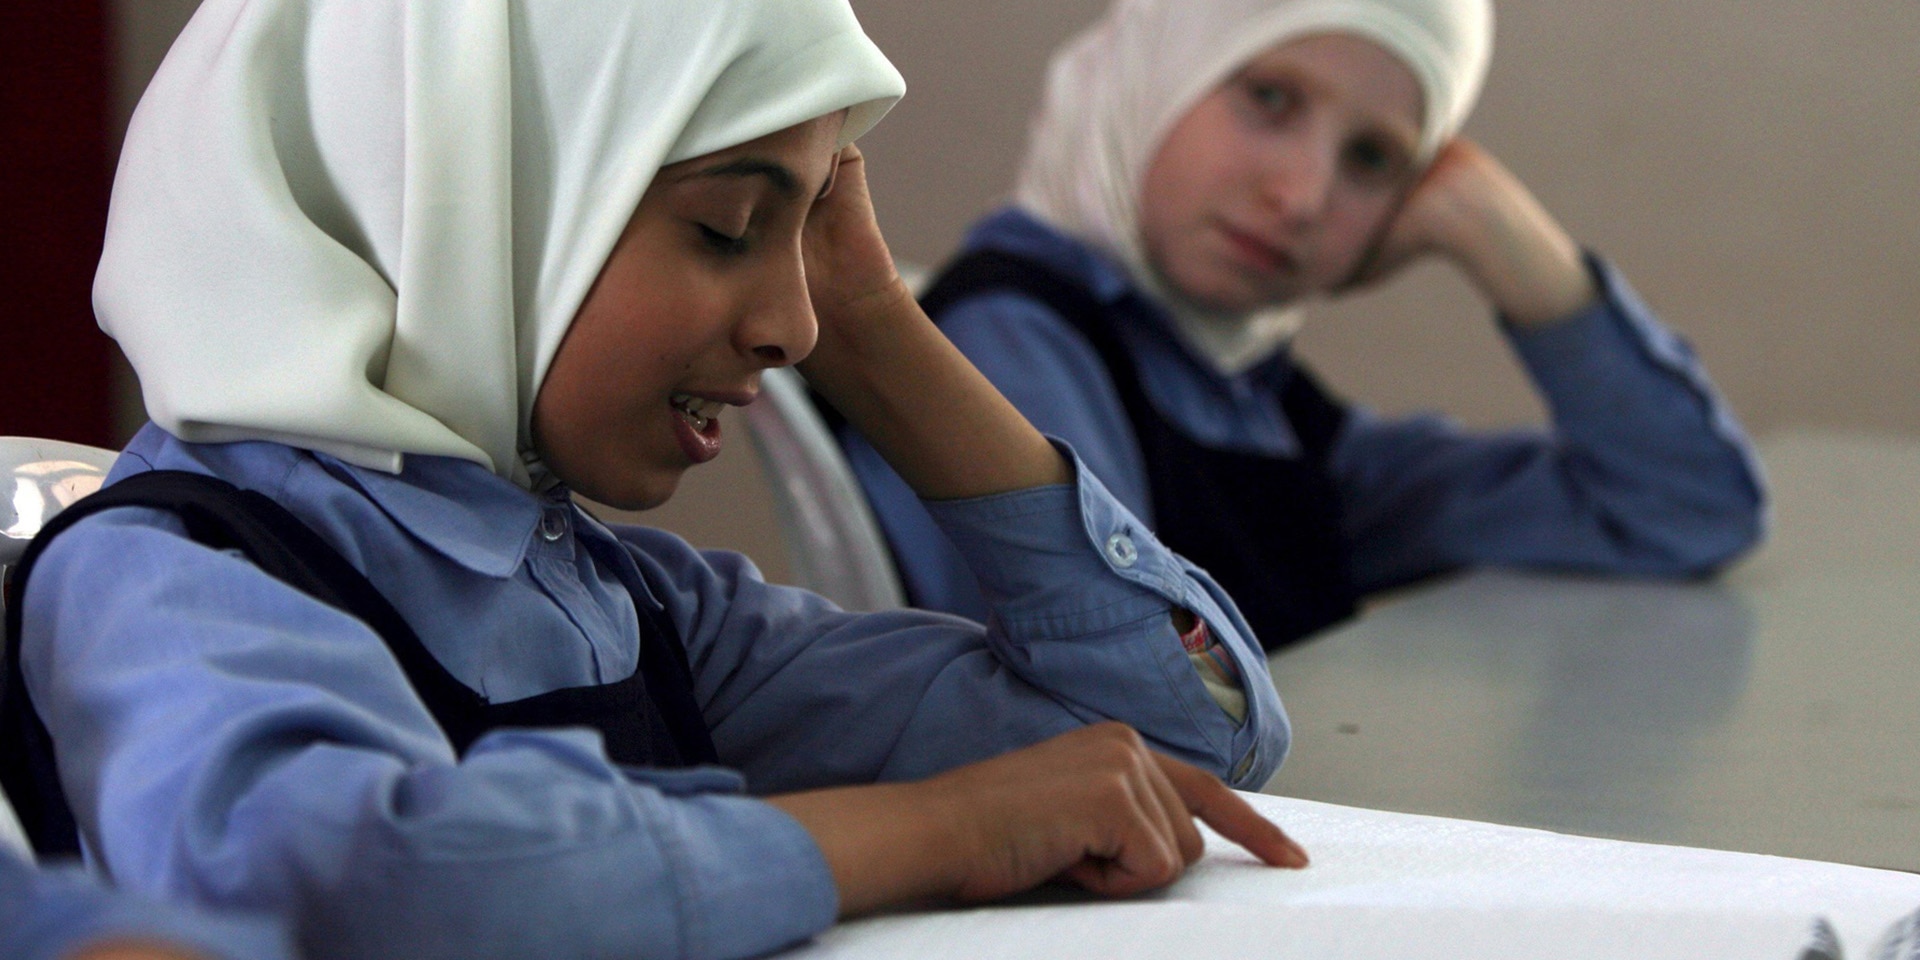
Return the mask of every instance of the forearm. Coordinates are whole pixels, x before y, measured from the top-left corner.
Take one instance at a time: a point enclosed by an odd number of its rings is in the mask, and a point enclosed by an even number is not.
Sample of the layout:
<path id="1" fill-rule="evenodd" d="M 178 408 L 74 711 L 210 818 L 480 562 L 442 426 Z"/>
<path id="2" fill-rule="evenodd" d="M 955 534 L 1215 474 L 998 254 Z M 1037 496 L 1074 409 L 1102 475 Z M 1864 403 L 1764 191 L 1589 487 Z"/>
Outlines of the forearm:
<path id="1" fill-rule="evenodd" d="M 1111 499 L 1096 476 L 1081 469 L 1074 487 L 1031 491 L 1012 497 L 928 504 L 928 510 L 975 573 L 992 610 L 989 640 L 1011 672 L 1084 720 L 1116 719 L 1135 727 L 1159 749 L 1248 787 L 1258 787 L 1286 751 L 1287 725 L 1258 646 L 1215 585 L 1158 542 L 1133 515 Z M 1217 705 L 1195 671 L 1179 634 L 1200 620 L 1231 656 L 1249 702 L 1244 724 L 1236 708 Z"/>
<path id="2" fill-rule="evenodd" d="M 151 900 L 102 886 L 75 864 L 38 869 L 13 860 L 0 850 L 0 957 L 54 957 L 72 960 L 176 960 L 195 957 L 207 960 L 285 960 L 293 955 L 284 930 L 277 921 L 261 915 L 224 915 L 199 912 L 184 905 Z"/>
<path id="3" fill-rule="evenodd" d="M 740 784 L 683 780 L 640 783 L 608 761 L 597 737 L 580 731 L 500 731 L 483 738 L 457 761 L 377 636 L 343 614 L 321 606 L 283 607 L 265 598 L 285 589 L 262 574 L 215 576 L 209 568 L 241 562 L 199 547 L 147 552 L 165 533 L 128 530 L 94 538 L 88 528 L 112 520 L 105 514 L 63 535 L 34 574 L 23 648 L 36 672 L 35 702 L 62 745 L 79 817 L 118 881 L 145 890 L 195 890 L 206 902 L 272 909 L 308 930 L 329 931 L 329 956 L 416 955 L 453 951 L 471 957 L 615 955 L 644 942 L 683 956 L 757 956 L 819 931 L 832 921 L 832 882 L 809 839 L 792 820 L 754 800 L 724 793 Z M 222 583 L 227 610 L 194 600 L 195 583 Z M 99 573 L 101 555 L 134 558 L 109 575 Z M 565 902 L 578 922 L 550 923 L 552 904 Z M 755 923 L 735 921 L 750 907 Z"/>
<path id="4" fill-rule="evenodd" d="M 1522 327 L 1543 326 L 1572 316 L 1593 301 L 1597 292 L 1582 260 L 1580 248 L 1559 223 L 1526 188 L 1502 169 L 1495 175 L 1507 182 L 1484 195 L 1480 208 L 1459 235 L 1458 244 L 1449 252 L 1478 288 L 1509 322 Z"/>
<path id="5" fill-rule="evenodd" d="M 1710 570 L 1751 545 L 1760 534 L 1763 492 L 1749 446 L 1682 341 L 1657 324 L 1614 272 L 1600 264 L 1594 275 L 1605 293 L 1595 307 L 1546 328 L 1510 330 L 1514 346 L 1554 415 L 1552 432 L 1467 433 L 1436 418 L 1385 420 L 1362 413 L 1351 421 L 1333 458 L 1357 575 L 1368 590 L 1460 564 L 1540 565 L 1642 575 L 1686 575 Z"/>
<path id="6" fill-rule="evenodd" d="M 922 498 L 936 500 L 969 498 L 1070 481 L 1071 475 L 1064 459 L 927 318 L 903 283 L 822 317 L 820 340 L 813 358 L 801 366 L 810 381 L 864 435 Z"/>
<path id="7" fill-rule="evenodd" d="M 137 867 L 205 888 L 225 883 L 292 919 L 308 935 L 325 930 L 330 958 L 419 955 L 579 957 L 623 955 L 644 944 L 673 956 L 720 958 L 757 956 L 817 933 L 832 922 L 833 884 L 811 840 L 789 818 L 754 799 L 688 786 L 659 791 L 625 781 L 603 760 L 592 737 L 577 736 L 574 757 L 551 764 L 526 763 L 526 745 L 483 741 L 466 763 L 402 770 L 343 749 L 313 751 L 258 785 L 236 806 L 218 848 L 166 866 L 149 860 Z M 567 903 L 568 923 L 551 922 L 558 903 Z M 309 784 L 344 793 L 337 801 Z"/>
<path id="8" fill-rule="evenodd" d="M 1646 540 L 1672 542 L 1669 551 L 1685 570 L 1715 566 L 1753 543 L 1761 532 L 1764 485 L 1750 443 L 1685 341 L 1658 322 L 1613 268 L 1595 258 L 1592 273 L 1605 292 L 1598 306 L 1565 323 L 1537 331 L 1514 331 L 1514 344 L 1553 413 L 1556 450 L 1567 463 L 1567 476 L 1581 479 L 1585 502 L 1606 510 L 1627 526 L 1644 528 Z"/>
<path id="9" fill-rule="evenodd" d="M 1580 248 L 1524 184 L 1489 153 L 1463 137 L 1446 145 L 1415 187 L 1384 242 L 1381 260 L 1386 264 L 1402 263 L 1421 252 L 1437 253 L 1455 264 L 1510 323 L 1524 327 L 1547 325 L 1570 316 L 1592 301 L 1597 292 L 1583 266 Z"/>
<path id="10" fill-rule="evenodd" d="M 1057 452 L 932 324 L 898 274 L 875 219 L 858 147 L 848 146 L 842 154 L 836 186 L 813 210 L 808 221 L 804 251 L 809 289 L 819 327 L 818 343 L 800 368 L 812 384 L 849 419 L 923 499 L 936 500 L 969 498 L 1068 481 L 1071 473 Z"/>
<path id="11" fill-rule="evenodd" d="M 204 955 L 190 952 L 160 942 L 136 940 L 116 940 L 87 948 L 73 955 L 72 960 L 204 960 Z"/>
<path id="12" fill-rule="evenodd" d="M 949 820 L 938 814 L 940 798 L 919 782 L 831 788 L 771 797 L 768 802 L 796 819 L 820 846 L 839 893 L 839 917 L 846 918 L 862 915 L 892 905 L 950 897 L 959 887 Z"/>
<path id="13" fill-rule="evenodd" d="M 1696 465 L 1719 462 L 1741 467 L 1748 441 L 1686 341 L 1661 323 L 1616 270 L 1599 257 L 1583 258 L 1583 264 L 1598 293 L 1592 306 L 1545 328 L 1514 328 L 1508 332 L 1512 346 L 1552 414 L 1561 444 L 1654 463 L 1673 456 Z"/>

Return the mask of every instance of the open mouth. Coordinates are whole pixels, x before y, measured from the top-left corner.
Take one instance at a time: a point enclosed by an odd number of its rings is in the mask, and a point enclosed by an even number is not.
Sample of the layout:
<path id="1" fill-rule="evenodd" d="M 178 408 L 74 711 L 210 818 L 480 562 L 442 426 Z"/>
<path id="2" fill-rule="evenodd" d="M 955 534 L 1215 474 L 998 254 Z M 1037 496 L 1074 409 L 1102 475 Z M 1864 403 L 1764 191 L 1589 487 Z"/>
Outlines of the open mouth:
<path id="1" fill-rule="evenodd" d="M 673 393 L 669 399 L 670 404 L 686 423 L 693 428 L 695 432 L 704 434 L 726 404 L 719 401 L 705 399 L 682 393 Z"/>
<path id="2" fill-rule="evenodd" d="M 725 402 L 698 397 L 690 394 L 676 392 L 670 395 L 669 404 L 675 412 L 675 434 L 680 447 L 690 462 L 697 464 L 708 462 L 718 455 L 722 447 L 721 427 L 718 417 L 720 410 L 726 406 Z"/>

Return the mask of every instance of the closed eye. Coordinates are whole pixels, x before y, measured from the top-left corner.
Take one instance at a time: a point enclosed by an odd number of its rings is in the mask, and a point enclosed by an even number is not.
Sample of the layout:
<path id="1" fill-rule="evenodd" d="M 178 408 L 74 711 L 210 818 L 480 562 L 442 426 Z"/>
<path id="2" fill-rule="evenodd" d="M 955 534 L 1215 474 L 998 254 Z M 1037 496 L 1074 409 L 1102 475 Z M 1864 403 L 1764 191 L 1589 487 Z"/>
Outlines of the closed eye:
<path id="1" fill-rule="evenodd" d="M 748 240 L 743 236 L 735 237 L 714 229 L 704 224 L 696 224 L 702 240 L 709 249 L 722 255 L 735 256 L 746 253 L 748 249 Z"/>

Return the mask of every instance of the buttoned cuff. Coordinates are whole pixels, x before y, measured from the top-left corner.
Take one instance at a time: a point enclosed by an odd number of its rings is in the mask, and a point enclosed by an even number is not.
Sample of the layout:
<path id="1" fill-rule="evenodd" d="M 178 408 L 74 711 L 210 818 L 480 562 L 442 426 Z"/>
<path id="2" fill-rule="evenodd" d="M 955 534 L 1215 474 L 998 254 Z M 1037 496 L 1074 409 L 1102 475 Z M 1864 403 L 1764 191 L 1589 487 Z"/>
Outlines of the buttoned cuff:
<path id="1" fill-rule="evenodd" d="M 1054 640 L 1099 632 L 1166 612 L 1168 605 L 1189 594 L 1188 582 L 1176 558 L 1097 480 L 1066 442 L 1050 438 L 1071 466 L 1075 481 L 977 498 L 923 502 L 973 570 L 994 617 L 1014 640 Z"/>
<path id="2" fill-rule="evenodd" d="M 1574 315 L 1553 323 L 1527 328 L 1505 323 L 1504 328 L 1517 353 L 1546 390 L 1557 393 L 1568 390 L 1589 391 L 1606 386 L 1613 370 L 1623 361 L 1647 362 L 1667 371 L 1686 372 L 1698 367 L 1696 359 L 1685 341 L 1654 319 L 1648 307 L 1615 269 L 1596 255 L 1588 253 L 1585 261 L 1600 294 L 1593 303 Z"/>
<path id="3" fill-rule="evenodd" d="M 1715 431 L 1727 439 L 1744 436 L 1731 412 L 1719 398 L 1687 340 L 1662 324 L 1617 269 L 1591 251 L 1583 256 L 1600 293 L 1594 304 L 1570 318 L 1544 327 L 1522 328 L 1506 325 L 1509 340 L 1556 413 L 1578 416 L 1590 412 L 1597 417 L 1610 414 L 1628 365 L 1653 370 L 1679 381 L 1702 402 Z"/>
<path id="4" fill-rule="evenodd" d="M 925 504 L 977 576 L 990 607 L 989 643 L 1011 645 L 1001 656 L 1035 684 L 1088 707 L 1092 715 L 1124 719 L 1156 739 L 1157 746 L 1210 769 L 1237 786 L 1258 786 L 1270 776 L 1285 753 L 1290 732 L 1260 649 L 1231 603 L 1208 577 L 1167 548 L 1110 493 L 1064 441 L 1052 441 L 1073 468 L 1074 482 L 967 500 L 929 501 Z M 1201 619 L 1236 669 L 1245 698 L 1244 721 L 1212 695 L 1173 627 L 1171 609 L 1182 607 Z M 1063 640 L 1071 655 L 1048 650 Z"/>

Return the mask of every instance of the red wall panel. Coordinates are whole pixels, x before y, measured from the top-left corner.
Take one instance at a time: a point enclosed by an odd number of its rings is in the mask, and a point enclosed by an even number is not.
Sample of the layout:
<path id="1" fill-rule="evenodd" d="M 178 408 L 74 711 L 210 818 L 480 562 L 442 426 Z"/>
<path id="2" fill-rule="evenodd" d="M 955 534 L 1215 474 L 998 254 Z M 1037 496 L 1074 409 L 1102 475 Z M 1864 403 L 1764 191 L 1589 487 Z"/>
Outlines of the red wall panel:
<path id="1" fill-rule="evenodd" d="M 109 44 L 105 0 L 0 2 L 0 435 L 36 435 L 99 445 L 112 445 L 112 342 L 98 330 L 90 305 L 91 278 L 100 252 L 110 181 L 110 163 L 107 153 Z"/>

